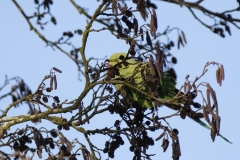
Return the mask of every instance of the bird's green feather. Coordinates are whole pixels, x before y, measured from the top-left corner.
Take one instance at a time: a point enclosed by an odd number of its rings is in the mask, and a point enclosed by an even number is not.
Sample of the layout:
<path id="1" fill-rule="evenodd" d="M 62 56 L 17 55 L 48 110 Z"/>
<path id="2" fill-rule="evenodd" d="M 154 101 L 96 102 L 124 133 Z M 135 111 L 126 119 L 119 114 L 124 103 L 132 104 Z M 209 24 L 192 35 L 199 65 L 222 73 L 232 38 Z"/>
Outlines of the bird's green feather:
<path id="1" fill-rule="evenodd" d="M 121 53 L 115 53 L 109 58 L 109 62 L 113 66 L 120 64 L 121 68 L 118 65 L 119 75 L 115 75 L 116 80 L 117 79 L 123 79 L 131 81 L 131 80 L 135 83 L 130 83 L 133 85 L 146 93 L 152 94 L 148 88 L 142 83 L 144 83 L 144 79 L 141 74 L 142 70 L 141 68 L 148 64 L 146 63 L 148 62 L 138 62 L 131 58 L 126 59 L 127 54 L 123 52 L 119 52 Z M 139 106 L 146 108 L 152 108 L 156 106 L 157 105 L 153 102 L 152 102 L 150 98 L 139 92 L 133 89 L 124 87 L 124 85 L 120 84 L 115 84 L 114 86 L 116 90 L 120 90 L 122 95 L 126 95 L 124 96 L 129 100 L 136 102 Z M 157 86 L 159 87 L 158 92 L 158 98 L 165 100 L 169 100 L 173 98 L 177 93 L 176 92 L 176 83 L 174 79 L 169 75 L 167 73 L 163 73 L 163 74 L 160 79 L 158 79 Z M 172 108 L 171 109 L 180 111 L 184 109 L 184 108 L 179 105 L 174 104 L 175 103 L 181 103 L 181 99 L 175 99 L 172 104 L 165 104 L 168 108 Z M 191 119 L 198 123 L 207 129 L 211 130 L 211 127 L 199 119 L 197 119 L 188 115 Z M 220 134 L 219 135 L 219 136 L 228 142 L 231 143 L 231 142 Z M 122 65 L 121 64 L 122 62 L 126 61 L 128 65 Z M 150 78 L 146 76 L 145 78 Z"/>

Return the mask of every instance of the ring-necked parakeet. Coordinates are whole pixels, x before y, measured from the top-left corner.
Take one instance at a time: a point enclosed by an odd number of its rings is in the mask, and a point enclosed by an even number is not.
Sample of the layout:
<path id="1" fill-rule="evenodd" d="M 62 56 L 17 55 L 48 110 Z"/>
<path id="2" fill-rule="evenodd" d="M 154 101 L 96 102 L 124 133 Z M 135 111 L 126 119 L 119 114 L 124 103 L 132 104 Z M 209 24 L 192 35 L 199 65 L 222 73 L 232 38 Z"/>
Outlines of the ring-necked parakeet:
<path id="1" fill-rule="evenodd" d="M 140 106 L 144 108 L 151 108 L 162 105 L 157 101 L 153 100 L 146 95 L 140 92 L 142 91 L 150 95 L 163 100 L 170 100 L 177 95 L 178 91 L 175 86 L 176 84 L 175 80 L 169 74 L 165 72 L 161 72 L 161 68 L 156 68 L 156 66 L 152 66 L 151 62 L 136 62 L 132 57 L 126 58 L 127 54 L 123 52 L 115 53 L 110 56 L 108 66 L 109 72 L 114 71 L 113 75 L 109 76 L 116 79 L 125 80 L 129 83 L 135 87 L 137 87 L 140 91 L 133 89 L 122 84 L 115 84 L 114 86 L 116 90 L 120 90 L 122 96 L 128 100 L 136 102 Z M 175 98 L 177 99 L 171 100 L 172 104 L 163 104 L 172 109 L 182 111 L 186 109 L 180 105 L 185 99 Z M 198 118 L 190 114 L 186 115 L 207 129 L 211 130 L 211 127 L 206 124 Z M 230 143 L 232 143 L 221 135 L 218 135 Z"/>

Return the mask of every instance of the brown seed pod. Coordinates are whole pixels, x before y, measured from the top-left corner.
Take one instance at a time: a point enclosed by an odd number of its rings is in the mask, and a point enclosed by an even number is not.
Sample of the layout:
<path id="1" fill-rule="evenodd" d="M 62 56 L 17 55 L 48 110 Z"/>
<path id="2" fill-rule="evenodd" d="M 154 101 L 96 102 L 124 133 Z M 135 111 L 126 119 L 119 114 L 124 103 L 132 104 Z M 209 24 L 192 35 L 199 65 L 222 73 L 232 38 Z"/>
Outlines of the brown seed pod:
<path id="1" fill-rule="evenodd" d="M 207 100 L 208 106 L 211 106 L 210 95 L 210 90 L 208 89 L 206 90 Z"/>
<path id="2" fill-rule="evenodd" d="M 217 133 L 216 130 L 216 122 L 214 119 L 212 122 L 211 134 L 211 138 L 214 143 L 214 141 Z"/>
<path id="3" fill-rule="evenodd" d="M 178 49 L 180 49 L 180 45 L 182 45 L 184 48 L 184 46 L 181 36 L 179 34 L 178 39 Z"/>
<path id="4" fill-rule="evenodd" d="M 157 62 L 155 62 L 155 67 L 157 71 L 158 75 L 158 78 L 161 79 L 162 78 L 162 74 L 163 74 L 161 65 Z"/>
<path id="5" fill-rule="evenodd" d="M 154 24 L 156 31 L 158 27 L 157 19 L 157 15 L 156 12 L 154 8 L 152 8 L 152 12 L 154 16 Z"/>
<path id="6" fill-rule="evenodd" d="M 136 36 L 138 32 L 138 22 L 136 18 L 134 18 L 133 20 L 134 28 L 134 32 Z"/>
<path id="7" fill-rule="evenodd" d="M 122 8 L 120 3 L 117 3 L 117 5 L 118 9 L 122 12 L 123 9 Z"/>
<path id="8" fill-rule="evenodd" d="M 187 90 L 187 82 L 184 82 L 184 92 L 188 91 Z"/>
<path id="9" fill-rule="evenodd" d="M 53 88 L 53 77 L 51 77 L 50 82 L 50 87 L 52 91 Z"/>
<path id="10" fill-rule="evenodd" d="M 185 34 L 182 30 L 181 32 L 182 36 L 185 43 L 186 45 L 187 43 L 187 42 Z"/>
<path id="11" fill-rule="evenodd" d="M 154 15 L 151 15 L 150 24 L 150 31 L 152 38 L 153 36 L 155 40 L 156 38 L 156 30 L 155 26 L 154 22 L 155 24 L 154 19 L 155 19 Z"/>
<path id="12" fill-rule="evenodd" d="M 90 124 L 89 118 L 87 113 L 83 114 L 85 115 L 87 123 Z"/>
<path id="13" fill-rule="evenodd" d="M 218 82 L 221 87 L 221 80 L 220 73 L 220 69 L 219 67 L 216 71 L 216 78 L 217 84 Z"/>
<path id="14" fill-rule="evenodd" d="M 191 87 L 190 81 L 188 81 L 187 84 L 188 87 L 186 88 L 188 88 L 187 91 L 190 91 Z"/>
<path id="15" fill-rule="evenodd" d="M 147 17 L 146 11 L 145 6 L 146 8 L 145 0 L 138 0 L 137 3 L 137 9 L 141 14 L 142 18 L 145 20 Z"/>
<path id="16" fill-rule="evenodd" d="M 161 135 L 154 140 L 157 141 L 159 140 L 165 135 L 166 131 L 165 130 L 160 134 Z"/>
<path id="17" fill-rule="evenodd" d="M 205 106 L 202 106 L 203 112 L 203 113 L 205 120 L 209 123 L 210 122 L 207 110 Z"/>
<path id="18" fill-rule="evenodd" d="M 221 71 L 221 75 L 222 75 L 221 79 L 224 80 L 225 78 L 224 66 L 222 65 L 220 65 Z"/>
<path id="19" fill-rule="evenodd" d="M 215 99 L 216 100 L 214 104 L 216 108 L 216 114 L 218 117 L 218 111 L 219 113 L 218 109 L 218 105 L 217 101 L 216 92 L 214 91 L 213 90 Z"/>
<path id="20" fill-rule="evenodd" d="M 46 75 L 44 78 L 44 80 L 51 78 L 51 75 Z"/>
<path id="21" fill-rule="evenodd" d="M 165 141 L 163 147 L 163 151 L 164 153 L 167 149 L 169 145 L 169 143 L 168 139 L 165 139 Z"/>
<path id="22" fill-rule="evenodd" d="M 118 15 L 117 12 L 117 8 L 116 1 L 114 0 L 112 0 L 112 14 L 117 15 Z"/>
<path id="23" fill-rule="evenodd" d="M 153 77 L 156 77 L 157 73 L 156 75 L 156 70 L 154 64 L 153 58 L 150 54 L 149 63 L 149 65 L 151 69 L 151 74 L 152 72 Z"/>
<path id="24" fill-rule="evenodd" d="M 140 27 L 141 40 L 143 41 L 144 40 L 144 36 L 142 27 Z"/>
<path id="25" fill-rule="evenodd" d="M 56 91 L 57 87 L 57 81 L 56 76 L 55 74 L 53 78 L 54 82 L 54 88 Z"/>
<path id="26" fill-rule="evenodd" d="M 51 68 L 57 72 L 62 73 L 62 71 L 55 67 Z"/>
<path id="27" fill-rule="evenodd" d="M 153 49 L 152 44 L 151 37 L 150 39 L 149 32 L 147 30 L 146 35 L 146 39 L 147 43 L 151 48 L 152 49 Z"/>

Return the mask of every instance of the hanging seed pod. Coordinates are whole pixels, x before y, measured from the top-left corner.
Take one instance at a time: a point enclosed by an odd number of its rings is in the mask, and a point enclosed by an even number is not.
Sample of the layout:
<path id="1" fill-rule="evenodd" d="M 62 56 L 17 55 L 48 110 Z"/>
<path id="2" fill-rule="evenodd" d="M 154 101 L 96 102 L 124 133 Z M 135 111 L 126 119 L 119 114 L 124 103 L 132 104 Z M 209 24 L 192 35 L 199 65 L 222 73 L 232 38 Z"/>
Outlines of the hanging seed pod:
<path id="1" fill-rule="evenodd" d="M 211 134 L 211 138 L 214 143 L 216 135 L 217 134 L 216 129 L 216 122 L 214 119 L 212 122 Z"/>
<path id="2" fill-rule="evenodd" d="M 145 6 L 146 6 L 145 1 L 146 0 L 138 0 L 137 3 L 137 9 L 141 14 L 142 18 L 145 20 L 147 16 Z"/>
<path id="3" fill-rule="evenodd" d="M 156 38 L 156 30 L 154 22 L 155 17 L 154 19 L 154 15 L 151 15 L 150 24 L 150 31 L 152 38 L 153 36 L 155 40 Z"/>
<path id="4" fill-rule="evenodd" d="M 230 28 L 226 23 L 225 25 L 225 29 L 229 34 L 231 37 L 231 32 Z"/>
<path id="5" fill-rule="evenodd" d="M 112 14 L 117 15 L 118 15 L 117 12 L 117 5 L 115 0 L 112 0 Z"/>
<path id="6" fill-rule="evenodd" d="M 157 15 L 155 10 L 156 9 L 152 8 L 152 12 L 154 17 L 154 25 L 157 32 L 158 24 L 157 19 Z"/>
<path id="7" fill-rule="evenodd" d="M 205 120 L 209 123 L 210 122 L 207 110 L 205 106 L 202 106 L 203 113 Z"/>
<path id="8" fill-rule="evenodd" d="M 154 64 L 152 55 L 150 55 L 149 61 L 149 65 L 151 69 L 151 74 L 152 72 L 153 77 L 156 77 L 157 73 L 156 75 L 156 70 Z"/>
<path id="9" fill-rule="evenodd" d="M 208 89 L 206 90 L 207 100 L 208 106 L 211 106 L 210 95 L 210 90 Z"/>
<path id="10" fill-rule="evenodd" d="M 50 87 L 52 91 L 53 88 L 53 77 L 51 76 L 50 83 Z"/>
<path id="11" fill-rule="evenodd" d="M 217 84 L 218 82 L 221 87 L 221 74 L 220 76 L 221 72 L 220 74 L 220 69 L 219 67 L 216 71 L 216 78 Z"/>
<path id="12" fill-rule="evenodd" d="M 160 134 L 161 135 L 154 140 L 157 141 L 159 140 L 165 135 L 166 131 L 165 130 Z"/>
<path id="13" fill-rule="evenodd" d="M 187 91 L 190 91 L 191 87 L 190 81 L 188 81 L 187 84 L 188 88 Z"/>
<path id="14" fill-rule="evenodd" d="M 56 76 L 55 74 L 53 78 L 54 82 L 54 88 L 56 91 L 57 87 L 57 81 Z"/>
<path id="15" fill-rule="evenodd" d="M 214 106 L 215 104 L 216 110 L 216 114 L 218 117 L 218 105 L 217 101 L 216 92 L 214 90 L 214 96 L 216 100 Z"/>
<path id="16" fill-rule="evenodd" d="M 222 64 L 220 65 L 221 73 L 221 80 L 224 80 L 225 78 L 224 66 Z"/>
<path id="17" fill-rule="evenodd" d="M 151 48 L 152 49 L 153 49 L 152 44 L 151 38 L 150 37 L 148 31 L 146 33 L 146 39 L 147 43 Z"/>
<path id="18" fill-rule="evenodd" d="M 182 45 L 184 48 L 184 46 L 181 36 L 179 34 L 178 39 L 178 49 L 180 49 L 180 45 Z"/>
<path id="19" fill-rule="evenodd" d="M 168 139 L 164 139 L 165 141 L 164 140 L 164 145 L 161 147 L 163 147 L 163 151 L 164 153 L 167 149 L 169 145 L 169 143 Z"/>
<path id="20" fill-rule="evenodd" d="M 182 36 L 185 43 L 186 45 L 187 43 L 186 37 L 183 31 L 181 31 Z"/>
<path id="21" fill-rule="evenodd" d="M 138 32 L 138 22 L 136 18 L 134 18 L 133 20 L 134 28 L 134 32 L 136 36 Z"/>
<path id="22" fill-rule="evenodd" d="M 144 36 L 142 27 L 140 27 L 140 33 L 142 42 L 144 40 Z"/>
<path id="23" fill-rule="evenodd" d="M 158 78 L 161 79 L 162 77 L 163 72 L 162 71 L 162 66 L 157 62 L 155 62 L 155 67 L 157 71 L 158 75 Z"/>
<path id="24" fill-rule="evenodd" d="M 57 72 L 61 73 L 63 72 L 55 67 L 51 68 Z"/>
<path id="25" fill-rule="evenodd" d="M 187 82 L 184 82 L 184 92 L 188 91 L 187 90 Z"/>

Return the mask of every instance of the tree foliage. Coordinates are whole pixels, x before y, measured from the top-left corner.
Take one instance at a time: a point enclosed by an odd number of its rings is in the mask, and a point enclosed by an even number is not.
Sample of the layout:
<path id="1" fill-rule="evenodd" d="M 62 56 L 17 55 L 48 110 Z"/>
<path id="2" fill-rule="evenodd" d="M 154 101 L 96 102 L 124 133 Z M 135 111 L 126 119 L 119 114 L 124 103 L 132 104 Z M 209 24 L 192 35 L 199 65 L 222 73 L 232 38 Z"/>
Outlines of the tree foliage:
<path id="1" fill-rule="evenodd" d="M 133 57 L 140 62 L 149 62 L 149 66 L 145 68 L 144 76 L 152 75 L 153 67 L 161 68 L 160 72 L 166 72 L 177 80 L 177 74 L 172 66 L 177 63 L 177 58 L 169 51 L 174 47 L 181 48 L 187 44 L 187 38 L 183 30 L 176 27 L 172 28 L 168 27 L 162 31 L 157 30 L 159 23 L 157 9 L 161 3 L 168 3 L 188 8 L 197 21 L 209 30 L 223 38 L 228 34 L 232 35 L 230 25 L 239 29 L 240 19 L 234 18 L 231 14 L 240 10 L 240 1 L 235 9 L 227 10 L 219 13 L 206 8 L 202 4 L 205 0 L 199 0 L 195 2 L 186 2 L 182 0 L 161 0 L 157 1 L 145 0 L 120 1 L 114 0 L 106 0 L 91 2 L 100 4 L 91 16 L 84 7 L 84 3 L 77 4 L 74 0 L 68 1 L 73 5 L 80 15 L 87 17 L 87 25 L 72 31 L 63 31 L 62 35 L 56 40 L 50 40 L 47 35 L 43 35 L 42 30 L 47 27 L 49 21 L 57 26 L 58 16 L 51 13 L 51 9 L 57 1 L 49 0 L 34 0 L 36 10 L 33 15 L 28 15 L 16 0 L 11 0 L 25 19 L 33 32 L 53 50 L 58 50 L 64 54 L 76 64 L 79 77 L 84 82 L 83 89 L 74 100 L 62 100 L 51 91 L 58 89 L 57 80 L 57 74 L 63 74 L 60 68 L 53 67 L 48 75 L 43 78 L 36 90 L 32 91 L 22 78 L 18 77 L 9 78 L 6 76 L 5 81 L 0 90 L 0 100 L 9 96 L 13 97 L 12 102 L 2 110 L 0 117 L 0 147 L 7 147 L 15 151 L 7 152 L 0 149 L 1 159 L 26 159 L 28 153 L 33 155 L 27 158 L 32 160 L 34 156 L 50 159 L 78 159 L 91 160 L 100 159 L 105 153 L 110 158 L 116 158 L 114 153 L 119 147 L 128 143 L 130 152 L 134 152 L 133 159 L 151 159 L 155 154 L 148 154 L 148 149 L 154 145 L 155 141 L 162 140 L 162 146 L 164 153 L 171 144 L 172 148 L 172 159 L 177 160 L 181 155 L 180 143 L 178 137 L 179 130 L 171 127 L 167 120 L 175 115 L 184 119 L 187 115 L 200 124 L 204 119 L 209 128 L 213 142 L 218 134 L 227 141 L 220 133 L 220 118 L 216 93 L 209 83 L 200 80 L 206 74 L 210 65 L 217 65 L 216 79 L 220 87 L 225 77 L 223 64 L 216 62 L 207 62 L 199 76 L 192 81 L 187 74 L 186 80 L 172 100 L 164 100 L 150 93 L 144 92 L 135 86 L 133 79 L 116 79 L 120 65 L 109 68 L 107 59 L 98 64 L 99 57 L 86 58 L 86 50 L 88 37 L 93 32 L 107 31 L 114 38 L 125 41 L 129 48 L 126 52 L 129 57 Z M 126 87 L 139 92 L 158 104 L 166 105 L 173 104 L 175 99 L 185 99 L 178 106 L 176 113 L 162 117 L 157 116 L 158 108 L 146 109 L 133 102 L 126 101 L 123 94 L 113 88 L 113 84 L 121 84 Z M 86 129 L 93 118 L 102 113 L 113 114 L 118 118 L 111 126 L 101 126 L 92 130 Z M 83 144 L 79 139 L 65 136 L 61 130 L 69 130 L 70 128 L 77 131 L 85 137 L 87 144 Z M 101 146 L 97 146 L 91 142 L 89 136 L 99 134 L 110 138 Z M 25 115 L 8 116 L 9 111 L 22 109 L 26 104 L 29 108 Z M 207 23 L 196 15 L 195 11 L 201 11 L 203 15 L 213 20 L 213 26 Z M 50 128 L 38 128 L 35 124 L 42 122 L 43 119 L 54 125 Z M 14 130 L 10 129 L 11 126 L 16 126 L 24 122 L 33 122 L 25 127 Z M 175 30 L 179 34 L 175 41 L 170 39 L 168 35 Z M 82 42 L 76 45 L 70 41 L 77 36 L 81 36 Z M 8 93 L 2 93 L 1 91 L 10 84 L 14 84 Z M 89 104 L 84 104 L 83 100 L 87 95 L 92 96 Z M 72 113 L 71 117 L 63 118 L 61 113 Z M 193 100 L 198 96 L 202 98 L 202 104 Z M 159 38 L 164 36 L 168 38 L 166 42 L 160 42 Z M 92 27 L 94 22 L 102 26 L 100 29 Z M 158 137 L 151 136 L 151 132 L 159 133 Z M 199 86 L 205 86 L 207 90 L 199 90 Z M 70 46 L 72 50 L 65 50 L 65 46 Z M 145 83 L 150 85 L 151 79 Z M 42 153 L 47 153 L 47 157 Z M 91 65 L 94 61 L 95 65 Z"/>

